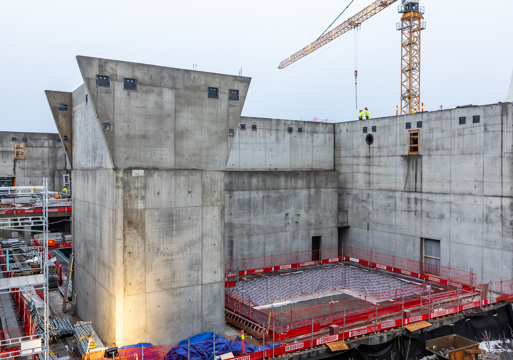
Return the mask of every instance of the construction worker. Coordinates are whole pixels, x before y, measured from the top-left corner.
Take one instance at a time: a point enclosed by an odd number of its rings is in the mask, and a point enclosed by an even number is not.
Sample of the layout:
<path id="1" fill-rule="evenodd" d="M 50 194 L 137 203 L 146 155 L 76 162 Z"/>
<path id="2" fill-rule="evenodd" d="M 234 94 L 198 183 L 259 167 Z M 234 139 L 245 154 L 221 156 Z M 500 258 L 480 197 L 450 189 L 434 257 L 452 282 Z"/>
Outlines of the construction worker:
<path id="1" fill-rule="evenodd" d="M 365 107 L 365 115 L 366 119 L 369 119 L 369 112 L 367 107 Z"/>
<path id="2" fill-rule="evenodd" d="M 364 114 L 362 110 L 360 108 L 359 116 L 359 120 L 363 120 Z"/>
<path id="3" fill-rule="evenodd" d="M 67 188 L 66 187 L 65 185 L 62 190 L 62 194 L 63 193 L 67 194 L 68 192 Z"/>

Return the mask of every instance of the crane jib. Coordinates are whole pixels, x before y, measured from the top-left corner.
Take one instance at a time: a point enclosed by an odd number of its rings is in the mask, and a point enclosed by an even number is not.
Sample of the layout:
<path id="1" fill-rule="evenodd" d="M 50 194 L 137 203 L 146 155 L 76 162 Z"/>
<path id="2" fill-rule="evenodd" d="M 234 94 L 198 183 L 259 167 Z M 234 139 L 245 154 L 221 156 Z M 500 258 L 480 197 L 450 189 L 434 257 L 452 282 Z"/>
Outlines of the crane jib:
<path id="1" fill-rule="evenodd" d="M 366 20 L 377 14 L 397 1 L 398 0 L 377 0 L 372 4 L 327 33 L 320 37 L 315 41 L 281 62 L 278 68 L 282 69 L 290 65 L 327 44 L 349 31 L 357 27 Z"/>

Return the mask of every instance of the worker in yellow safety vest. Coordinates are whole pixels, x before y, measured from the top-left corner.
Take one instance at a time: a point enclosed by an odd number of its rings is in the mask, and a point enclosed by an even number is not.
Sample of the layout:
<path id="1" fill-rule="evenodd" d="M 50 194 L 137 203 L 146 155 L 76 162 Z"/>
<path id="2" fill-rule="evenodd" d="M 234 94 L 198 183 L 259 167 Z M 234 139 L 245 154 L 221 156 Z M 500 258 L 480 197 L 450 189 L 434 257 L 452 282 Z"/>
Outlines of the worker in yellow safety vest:
<path id="1" fill-rule="evenodd" d="M 62 193 L 66 193 L 67 194 L 68 192 L 67 188 L 64 186 L 62 190 Z"/>
<path id="2" fill-rule="evenodd" d="M 359 119 L 359 120 L 363 120 L 364 114 L 362 110 L 360 108 Z"/>
<path id="3" fill-rule="evenodd" d="M 369 112 L 367 107 L 365 107 L 365 115 L 366 119 L 369 119 Z"/>

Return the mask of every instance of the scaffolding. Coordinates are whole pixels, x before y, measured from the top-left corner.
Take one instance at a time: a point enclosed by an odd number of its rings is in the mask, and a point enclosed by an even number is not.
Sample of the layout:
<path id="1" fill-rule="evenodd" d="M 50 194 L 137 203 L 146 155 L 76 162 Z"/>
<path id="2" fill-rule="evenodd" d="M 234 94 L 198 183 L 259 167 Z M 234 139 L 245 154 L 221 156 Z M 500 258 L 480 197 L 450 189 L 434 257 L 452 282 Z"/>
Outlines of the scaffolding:
<path id="1" fill-rule="evenodd" d="M 38 354 L 41 359 L 49 359 L 49 318 L 48 295 L 48 217 L 48 202 L 49 198 L 48 185 L 48 180 L 44 177 L 43 186 L 31 187 L 1 187 L 0 196 L 8 196 L 15 199 L 29 195 L 41 197 L 42 207 L 41 216 L 33 217 L 10 217 L 0 219 L 0 230 L 25 231 L 29 226 L 32 232 L 42 233 L 44 238 L 38 261 L 41 273 L 37 274 L 14 276 L 13 272 L 9 267 L 9 254 L 0 249 L 0 258 L 2 264 L 0 274 L 0 294 L 10 294 L 13 298 L 17 299 L 25 287 L 30 287 L 42 292 L 44 305 L 43 318 L 43 334 L 37 334 L 33 328 L 28 329 L 29 334 L 0 341 L 0 346 L 9 344 L 10 350 L 1 353 L 1 357 L 30 356 Z"/>

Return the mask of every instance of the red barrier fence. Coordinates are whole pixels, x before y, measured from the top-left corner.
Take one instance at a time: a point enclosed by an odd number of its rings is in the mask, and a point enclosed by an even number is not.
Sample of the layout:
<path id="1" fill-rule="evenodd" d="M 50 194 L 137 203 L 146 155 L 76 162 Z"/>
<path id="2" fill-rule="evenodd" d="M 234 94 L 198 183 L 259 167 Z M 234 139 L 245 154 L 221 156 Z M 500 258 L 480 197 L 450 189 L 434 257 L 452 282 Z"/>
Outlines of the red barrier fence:
<path id="1" fill-rule="evenodd" d="M 411 323 L 423 320 L 429 320 L 442 316 L 457 313 L 469 308 L 495 303 L 500 301 L 513 299 L 513 280 L 489 284 L 482 284 L 475 287 L 480 293 L 474 294 L 475 298 L 472 302 L 472 295 L 461 289 L 447 293 L 430 295 L 397 303 L 385 303 L 378 306 L 371 304 L 367 310 L 358 310 L 350 313 L 346 311 L 346 323 L 334 322 L 340 325 L 340 332 L 334 335 L 316 334 L 320 329 L 323 322 L 331 321 L 329 314 L 325 314 L 325 319 L 320 319 L 316 321 L 304 321 L 304 325 L 309 327 L 309 331 L 303 338 L 291 343 L 279 344 L 272 349 L 265 351 L 265 358 L 286 354 L 318 346 L 335 341 L 342 340 L 402 326 Z M 188 346 L 174 346 L 154 346 L 142 348 L 124 349 L 119 350 L 119 356 L 115 359 L 160 360 L 168 359 L 175 354 L 180 354 L 186 358 Z M 264 353 L 261 351 L 249 354 L 238 354 L 230 360 L 258 360 L 264 358 Z M 278 338 L 278 327 L 274 328 L 275 317 L 266 333 L 266 344 L 275 342 Z M 205 355 L 195 358 L 203 360 L 208 360 L 208 353 L 212 346 L 212 342 L 192 344 L 191 345 L 204 351 Z M 83 356 L 83 360 L 105 360 L 104 351 L 99 353 Z M 404 316 L 403 306 L 408 306 L 407 301 L 417 301 L 417 306 L 413 307 L 409 317 Z M 350 317 L 361 317 L 356 326 L 350 326 Z M 456 304 L 459 290 L 459 300 L 470 297 L 470 302 Z M 487 299 L 478 299 L 481 293 L 487 293 Z M 267 320 L 260 323 L 267 325 Z M 217 350 L 215 355 L 221 355 Z M 274 314 L 278 316 L 283 314 Z"/>
<path id="2" fill-rule="evenodd" d="M 319 250 L 313 250 L 284 254 L 225 261 L 225 273 L 226 287 L 235 286 L 235 280 L 237 276 L 259 273 L 263 273 L 340 261 L 350 261 L 430 281 L 446 284 L 450 281 L 462 285 L 464 289 L 470 290 L 476 283 L 476 274 L 467 271 L 425 263 L 391 255 L 375 252 L 348 246 L 343 247 L 331 248 Z"/>
<path id="3" fill-rule="evenodd" d="M 509 280 L 495 283 L 478 285 L 469 291 L 461 288 L 447 291 L 437 291 L 430 287 L 423 285 L 412 287 L 415 293 L 411 293 L 407 288 L 398 289 L 396 294 L 391 298 L 392 292 L 377 294 L 360 299 L 352 299 L 295 310 L 275 312 L 258 310 L 254 309 L 256 305 L 245 299 L 235 296 L 227 290 L 225 306 L 231 311 L 258 324 L 269 326 L 269 335 L 276 340 L 281 340 L 300 336 L 304 337 L 320 331 L 328 331 L 329 326 L 338 325 L 345 338 L 371 333 L 389 328 L 398 327 L 411 323 L 424 320 L 429 320 L 442 316 L 454 314 L 472 308 L 504 301 L 513 300 L 513 280 Z"/>

